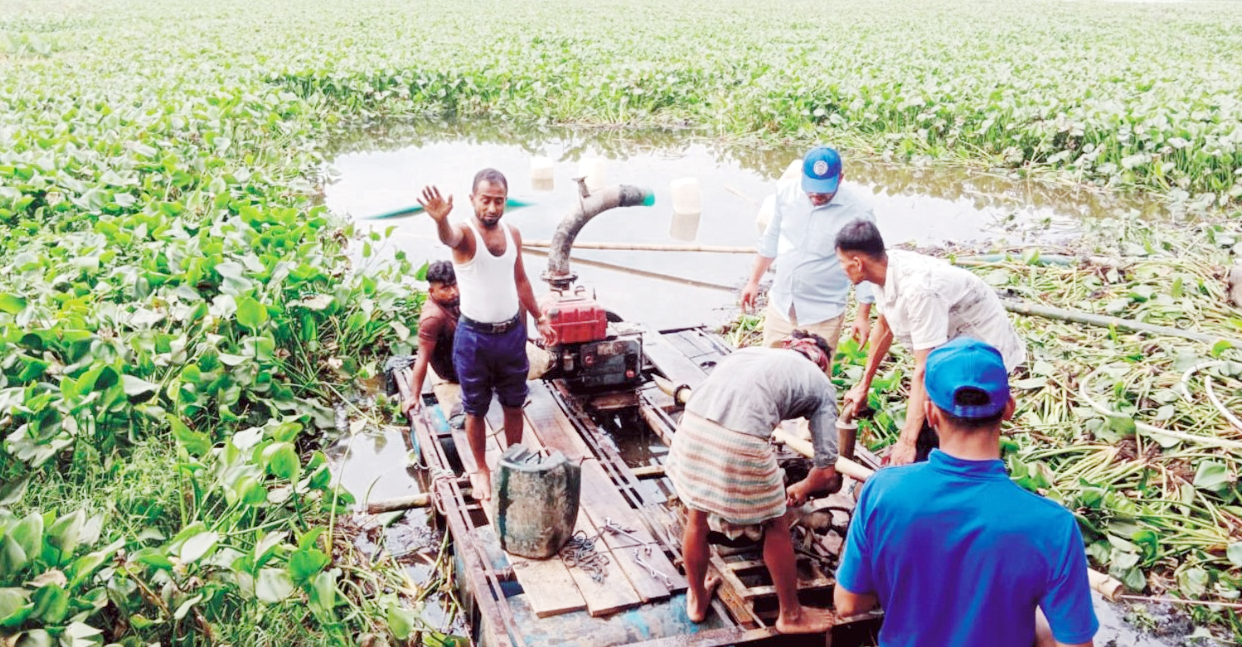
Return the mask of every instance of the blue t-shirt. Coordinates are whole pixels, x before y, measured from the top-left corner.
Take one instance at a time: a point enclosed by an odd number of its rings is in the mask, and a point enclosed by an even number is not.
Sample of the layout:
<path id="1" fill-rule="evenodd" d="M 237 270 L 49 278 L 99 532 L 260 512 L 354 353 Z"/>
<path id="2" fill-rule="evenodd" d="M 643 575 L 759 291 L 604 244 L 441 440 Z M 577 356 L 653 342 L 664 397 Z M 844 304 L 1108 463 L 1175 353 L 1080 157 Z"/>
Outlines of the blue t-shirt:
<path id="1" fill-rule="evenodd" d="M 1075 517 L 1059 504 L 1024 490 L 1011 481 L 1001 460 L 968 461 L 934 450 L 928 462 L 881 470 L 868 480 L 860 494 L 837 576 L 838 583 L 854 594 L 876 594 L 886 613 L 879 639 L 883 647 L 926 645 L 965 647 L 1025 646 L 1033 644 L 1036 605 L 1043 610 L 1058 642 L 1073 644 L 1090 641 L 1098 628 L 1091 599 L 1083 541 Z"/>

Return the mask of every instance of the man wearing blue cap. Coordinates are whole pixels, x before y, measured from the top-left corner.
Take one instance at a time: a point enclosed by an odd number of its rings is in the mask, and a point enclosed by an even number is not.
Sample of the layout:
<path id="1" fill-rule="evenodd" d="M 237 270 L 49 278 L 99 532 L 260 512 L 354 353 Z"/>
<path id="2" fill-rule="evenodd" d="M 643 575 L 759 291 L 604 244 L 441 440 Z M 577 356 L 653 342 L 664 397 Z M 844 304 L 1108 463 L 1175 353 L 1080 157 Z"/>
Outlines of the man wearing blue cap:
<path id="1" fill-rule="evenodd" d="M 1091 646 L 1099 625 L 1092 607 L 1083 541 L 1075 517 L 1060 505 L 1013 484 L 1000 457 L 1000 425 L 1015 411 L 1005 364 L 1000 351 L 974 338 L 959 337 L 936 348 L 928 356 L 925 374 L 926 416 L 940 436 L 940 445 L 925 463 L 880 470 L 863 485 L 836 576 L 835 611 L 842 617 L 864 612 L 879 602 L 886 614 L 878 640 L 883 647 L 938 645 L 961 647 L 1025 646 L 1030 645 Z"/>
<path id="2" fill-rule="evenodd" d="M 772 218 L 758 244 L 758 252 L 751 277 L 741 294 L 741 306 L 747 310 L 753 309 L 759 290 L 759 281 L 779 257 L 764 322 L 764 346 L 779 347 L 796 328 L 824 337 L 835 351 L 842 327 L 850 285 L 839 264 L 834 246 L 837 233 L 845 224 L 858 219 L 874 222 L 872 207 L 862 194 L 840 183 L 843 176 L 841 158 L 835 149 L 821 146 L 811 149 L 804 158 L 799 177 L 779 182 Z M 870 286 L 860 285 L 856 291 L 860 304 L 853 326 L 853 335 L 861 341 L 867 339 L 871 304 L 874 300 Z"/>

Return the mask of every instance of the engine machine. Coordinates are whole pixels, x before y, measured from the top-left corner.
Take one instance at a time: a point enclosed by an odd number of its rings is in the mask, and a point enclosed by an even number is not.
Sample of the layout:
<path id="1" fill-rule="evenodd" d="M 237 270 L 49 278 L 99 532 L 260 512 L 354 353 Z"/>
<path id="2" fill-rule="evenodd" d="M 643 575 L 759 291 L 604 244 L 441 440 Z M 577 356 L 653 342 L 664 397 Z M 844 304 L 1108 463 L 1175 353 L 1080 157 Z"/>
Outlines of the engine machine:
<path id="1" fill-rule="evenodd" d="M 543 297 L 540 305 L 557 334 L 557 344 L 549 349 L 552 354 L 552 367 L 549 373 L 565 379 L 569 387 L 576 391 L 600 391 L 635 385 L 641 381 L 641 369 L 643 361 L 641 337 L 636 333 L 622 331 L 610 323 L 608 313 L 598 301 L 581 286 L 574 290 L 554 290 Z"/>
<path id="2" fill-rule="evenodd" d="M 552 290 L 541 299 L 540 307 L 559 336 L 554 347 L 548 349 L 553 357 L 548 376 L 564 379 L 568 388 L 576 392 L 596 393 L 632 390 L 642 381 L 643 353 L 641 335 L 635 330 L 625 328 L 618 317 L 611 317 L 602 305 L 582 286 L 574 287 L 577 276 L 570 268 L 570 251 L 574 240 L 583 226 L 600 213 L 617 207 L 650 206 L 655 199 L 651 190 L 627 185 L 618 185 L 590 191 L 584 178 L 575 178 L 579 185 L 579 204 L 564 217 L 554 233 L 548 255 L 548 265 L 543 277 Z"/>

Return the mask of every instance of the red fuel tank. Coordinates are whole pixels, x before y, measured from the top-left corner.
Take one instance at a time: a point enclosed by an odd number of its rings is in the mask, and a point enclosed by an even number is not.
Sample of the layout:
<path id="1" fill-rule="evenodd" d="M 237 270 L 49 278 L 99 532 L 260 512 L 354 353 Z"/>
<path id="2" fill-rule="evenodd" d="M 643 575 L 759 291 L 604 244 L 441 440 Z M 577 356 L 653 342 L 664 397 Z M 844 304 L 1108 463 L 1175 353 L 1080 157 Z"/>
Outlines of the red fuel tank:
<path id="1" fill-rule="evenodd" d="M 541 300 L 541 308 L 547 315 L 552 326 L 557 332 L 558 338 L 557 343 L 562 345 L 603 340 L 607 337 L 607 319 L 605 310 L 595 299 L 583 293 L 568 295 L 554 292 L 544 296 Z"/>

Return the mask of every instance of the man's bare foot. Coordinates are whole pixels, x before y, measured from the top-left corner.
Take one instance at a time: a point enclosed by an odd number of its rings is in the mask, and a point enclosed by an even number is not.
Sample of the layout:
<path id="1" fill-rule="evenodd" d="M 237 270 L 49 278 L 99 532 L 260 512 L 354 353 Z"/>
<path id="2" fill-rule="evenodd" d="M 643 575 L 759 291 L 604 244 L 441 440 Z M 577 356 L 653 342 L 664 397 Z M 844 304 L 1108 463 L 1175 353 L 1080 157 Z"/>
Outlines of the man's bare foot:
<path id="1" fill-rule="evenodd" d="M 834 625 L 834 616 L 829 610 L 803 606 L 796 617 L 790 618 L 791 614 L 782 612 L 777 621 L 776 628 L 781 634 L 807 634 L 827 632 Z"/>
<path id="2" fill-rule="evenodd" d="M 687 615 L 692 622 L 699 623 L 703 622 L 706 618 L 712 598 L 721 581 L 719 577 L 715 575 L 709 575 L 705 581 L 705 589 L 706 595 L 702 600 L 698 600 L 691 589 L 687 589 Z"/>
<path id="3" fill-rule="evenodd" d="M 472 497 L 477 501 L 483 501 L 491 498 L 491 492 L 490 471 L 480 470 L 469 475 L 469 478 L 472 490 Z"/>

